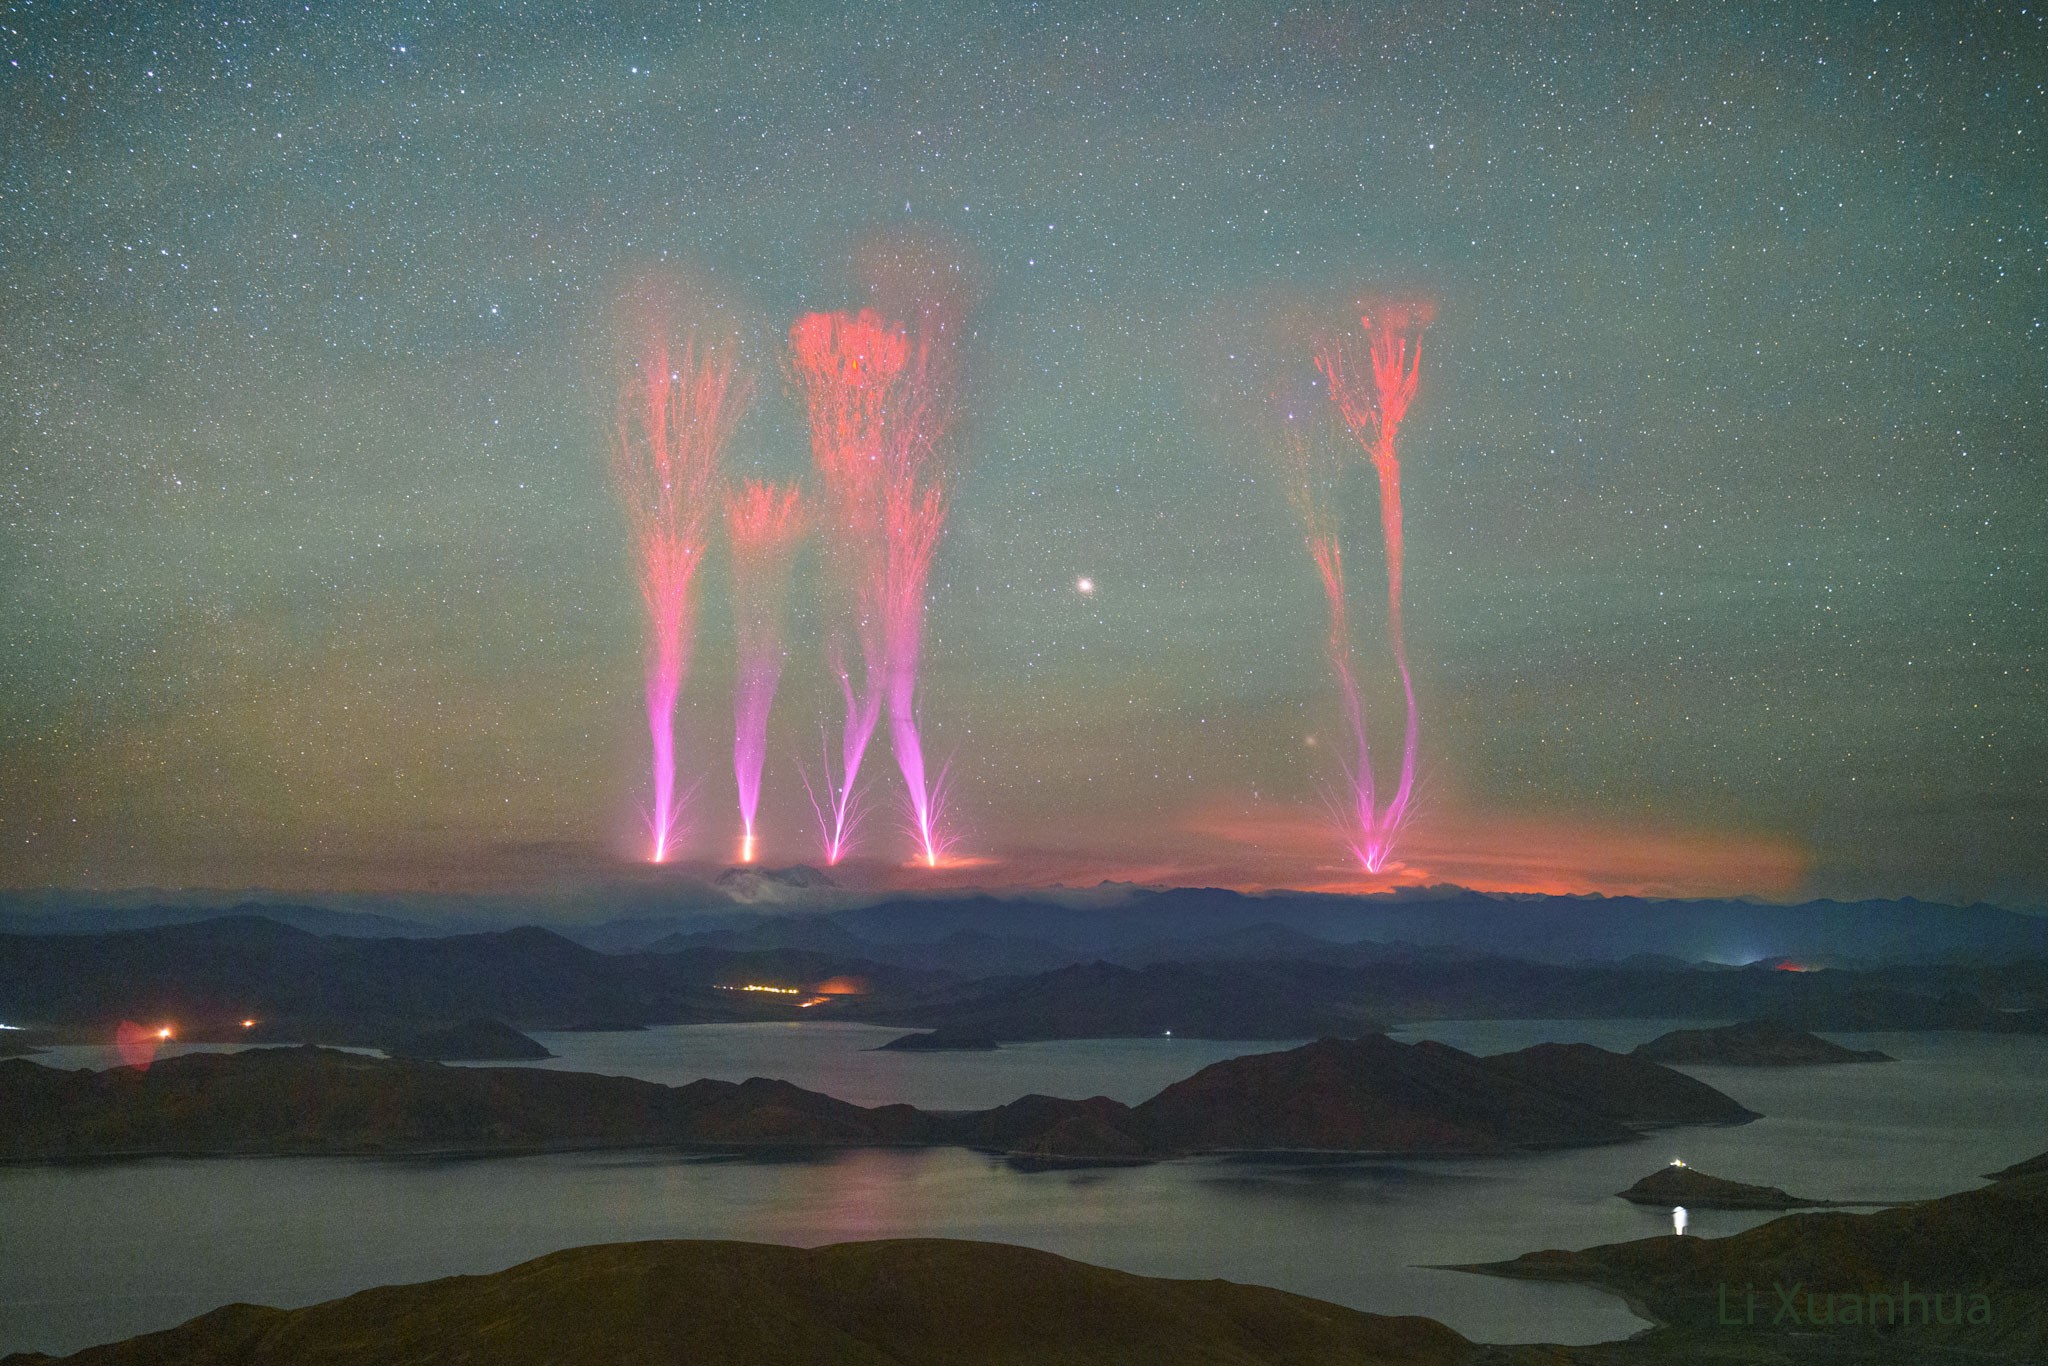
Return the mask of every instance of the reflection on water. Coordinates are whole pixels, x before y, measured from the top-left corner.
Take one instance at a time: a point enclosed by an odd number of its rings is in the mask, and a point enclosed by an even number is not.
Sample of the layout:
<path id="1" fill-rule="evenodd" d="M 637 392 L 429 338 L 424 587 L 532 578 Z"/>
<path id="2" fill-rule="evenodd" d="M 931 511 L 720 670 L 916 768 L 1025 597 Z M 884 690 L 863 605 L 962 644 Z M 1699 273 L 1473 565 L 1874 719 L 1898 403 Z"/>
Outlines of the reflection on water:
<path id="1" fill-rule="evenodd" d="M 1637 1144 L 1493 1159 L 1310 1162 L 1199 1159 L 1135 1168 L 1020 1173 L 997 1157 L 958 1150 L 873 1150 L 767 1161 L 639 1152 L 460 1161 L 169 1160 L 74 1167 L 0 1167 L 0 1350 L 66 1350 L 168 1325 L 232 1300 L 296 1306 L 377 1284 L 494 1270 L 568 1245 L 656 1237 L 736 1238 L 806 1245 L 869 1237 L 942 1236 L 1015 1242 L 1145 1274 L 1258 1282 L 1378 1312 L 1429 1314 L 1480 1340 L 1582 1342 L 1624 1336 L 1641 1326 L 1618 1300 L 1587 1288 L 1496 1280 L 1427 1268 L 1662 1234 L 1720 1237 L 1775 1215 L 1637 1207 L 1613 1195 L 1681 1151 L 1707 1173 L 1840 1199 L 1919 1198 L 1975 1185 L 1977 1175 L 2039 1152 L 2048 1129 L 2048 1040 L 1970 1035 L 1840 1035 L 1842 1042 L 1885 1049 L 1901 1063 L 1779 1070 L 1695 1069 L 1695 1073 L 1768 1117 L 1743 1127 L 1689 1129 Z M 958 1055 L 873 1054 L 874 1030 L 819 1024 L 545 1036 L 565 1065 L 688 1081 L 694 1075 L 773 1075 L 869 1104 L 901 1098 L 941 1109 L 991 1104 L 1033 1091 L 1139 1100 L 1215 1058 L 1277 1046 L 1172 1040 L 1078 1041 Z M 1626 1048 L 1663 1030 L 1665 1023 L 1547 1021 L 1432 1024 L 1427 1035 L 1485 1053 L 1554 1037 Z"/>
<path id="2" fill-rule="evenodd" d="M 944 1149 L 852 1151 L 770 1162 L 702 1159 L 661 1154 L 577 1154 L 479 1161 L 165 1160 L 96 1166 L 0 1169 L 0 1205 L 8 1209 L 9 1235 L 0 1258 L 0 1349 L 68 1349 L 171 1324 L 231 1300 L 303 1305 L 375 1284 L 490 1271 L 567 1245 L 660 1237 L 734 1238 L 805 1245 L 875 1237 L 934 1236 L 1014 1242 L 1144 1274 L 1263 1283 L 1384 1313 L 1427 1313 L 1478 1337 L 1587 1341 L 1626 1335 L 1641 1326 L 1618 1301 L 1596 1291 L 1479 1278 L 1426 1269 L 1426 1264 L 1505 1256 L 1555 1240 L 1559 1228 L 1535 1202 L 1503 1206 L 1501 1182 L 1477 1164 L 1464 1177 L 1387 1165 L 1346 1171 L 1199 1160 L 1148 1167 L 1023 1173 L 993 1155 Z M 1642 1231 L 1629 1206 L 1612 1212 L 1585 1201 L 1595 1219 L 1570 1218 L 1565 1241 L 1598 1241 Z"/>
<path id="3" fill-rule="evenodd" d="M 818 1020 L 810 1022 L 681 1026 L 608 1034 L 540 1032 L 533 1036 L 559 1056 L 538 1065 L 558 1069 L 634 1076 L 677 1086 L 704 1077 L 741 1082 L 751 1076 L 773 1077 L 864 1106 L 905 1103 L 938 1110 L 990 1108 L 1032 1093 L 1078 1098 L 1100 1095 L 1134 1104 L 1212 1063 L 1244 1054 L 1282 1050 L 1302 1041 L 1262 1042 L 1200 1040 L 1170 1037 L 1007 1044 L 997 1051 L 937 1052 L 884 1051 L 878 1046 L 904 1034 L 906 1030 Z"/>
<path id="4" fill-rule="evenodd" d="M 1687 1232 L 1688 1216 L 1687 1209 L 1682 1206 L 1674 1206 L 1672 1210 L 1673 1234 L 1678 1235 L 1683 1235 Z"/>

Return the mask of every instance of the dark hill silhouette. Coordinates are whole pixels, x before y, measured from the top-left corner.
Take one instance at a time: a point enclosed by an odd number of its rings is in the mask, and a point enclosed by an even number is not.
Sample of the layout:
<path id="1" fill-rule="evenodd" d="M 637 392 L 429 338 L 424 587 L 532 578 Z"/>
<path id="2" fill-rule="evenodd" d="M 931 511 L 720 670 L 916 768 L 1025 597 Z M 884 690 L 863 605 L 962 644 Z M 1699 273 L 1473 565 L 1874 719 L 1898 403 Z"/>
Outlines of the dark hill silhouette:
<path id="1" fill-rule="evenodd" d="M 83 935 L 130 931 L 234 917 L 257 917 L 315 934 L 366 938 L 439 937 L 491 927 L 472 924 L 466 916 L 399 917 L 361 910 L 342 910 L 291 901 L 248 897 L 181 904 L 167 901 L 135 906 L 73 905 L 79 894 L 58 892 L 26 896 L 0 891 L 0 934 L 47 935 Z M 40 909 L 27 909 L 24 902 L 53 901 L 58 904 Z"/>
<path id="2" fill-rule="evenodd" d="M 1989 1174 L 1987 1180 L 2004 1180 L 2039 1174 L 2048 1174 L 2048 1151 L 2031 1158 L 2014 1164 L 1997 1172 Z"/>
<path id="3" fill-rule="evenodd" d="M 390 1056 L 438 1061 L 513 1061 L 542 1059 L 554 1056 L 550 1051 L 531 1038 L 497 1021 L 478 1019 L 459 1024 L 403 1031 L 383 1041 L 381 1046 Z"/>
<path id="4" fill-rule="evenodd" d="M 1220 1061 L 1134 1108 L 1133 1125 L 1155 1145 L 1192 1149 L 1318 1149 L 1393 1153 L 1480 1152 L 1617 1142 L 1632 1137 L 1639 1127 L 1678 1123 L 1731 1123 L 1756 1118 L 1733 1101 L 1692 1079 L 1588 1046 L 1573 1047 L 1562 1066 L 1554 1044 L 1483 1059 L 1430 1041 L 1409 1045 L 1376 1036 L 1353 1040 L 1326 1039 L 1291 1051 Z"/>
<path id="5" fill-rule="evenodd" d="M 36 1160 L 173 1153 L 199 1155 L 256 1154 L 477 1153 L 636 1146 L 887 1145 L 934 1140 L 932 1122 L 906 1105 L 869 1110 L 776 1081 L 698 1081 L 679 1088 L 628 1078 L 539 1069 L 451 1067 L 424 1061 L 386 1059 L 305 1046 L 217 1054 L 194 1053 L 160 1061 L 147 1070 L 63 1071 L 25 1060 L 0 1061 L 0 1159 Z"/>
<path id="6" fill-rule="evenodd" d="M 1396 943 L 1557 963 L 1619 962 L 1635 958 L 1724 963 L 1787 960 L 1806 966 L 1899 963 L 1986 964 L 2048 958 L 2048 917 L 1985 905 L 1953 906 L 1906 899 L 1776 905 L 1726 900 L 1480 893 L 1453 887 L 1421 888 L 1368 896 L 1104 886 L 1096 890 L 896 897 L 857 906 L 813 869 L 734 870 L 696 895 L 627 886 L 590 887 L 559 905 L 527 899 L 429 895 L 377 899 L 391 914 L 325 908 L 302 896 L 170 894 L 138 906 L 135 895 L 0 891 L 0 931 L 27 934 L 101 932 L 238 914 L 268 916 L 318 933 L 375 936 L 436 935 L 545 920 L 546 911 L 603 905 L 635 912 L 613 920 L 564 919 L 557 928 L 592 947 L 634 950 L 663 935 L 743 928 L 767 916 L 741 907 L 766 889 L 789 908 L 778 917 L 820 919 L 874 946 L 932 944 L 960 932 L 1034 941 L 1079 962 L 1178 941 L 1201 942 L 1263 925 L 1337 944 Z"/>
<path id="7" fill-rule="evenodd" d="M 878 1046 L 881 1051 L 921 1052 L 948 1051 L 995 1051 L 1001 1046 L 989 1036 L 944 1029 L 903 1035 Z"/>
<path id="8" fill-rule="evenodd" d="M 197 1037 L 206 1021 L 239 1039 L 238 1021 L 255 1016 L 267 1038 L 359 1044 L 404 1034 L 403 1025 L 442 1025 L 477 1018 L 499 1019 L 521 1028 L 574 1028 L 596 1021 L 626 1025 L 693 1022 L 791 1014 L 794 1007 L 714 990 L 721 983 L 761 980 L 801 982 L 854 974 L 885 988 L 922 979 L 856 959 L 792 949 L 729 950 L 705 947 L 677 953 L 605 954 L 538 927 L 430 938 L 365 938 L 316 935 L 255 915 L 99 935 L 0 937 L 0 998 L 12 1013 L 77 1032 L 109 1034 L 117 1019 L 170 1019 L 183 1037 Z"/>
<path id="9" fill-rule="evenodd" d="M 1621 1198 L 1637 1204 L 1666 1207 L 1681 1206 L 1689 1208 L 1735 1210 L 1778 1210 L 1819 1207 L 1833 1202 L 1793 1196 L 1780 1188 L 1737 1182 L 1709 1175 L 1689 1166 L 1667 1164 L 1618 1193 Z"/>
<path id="10" fill-rule="evenodd" d="M 988 1036 L 1002 1041 L 1158 1035 L 1229 1039 L 1295 1039 L 1375 1031 L 1382 1026 L 1365 1012 L 1345 1005 L 1348 983 L 1341 969 L 1260 964 L 1156 964 L 1136 969 L 1095 961 L 1031 977 L 993 979 L 964 990 L 957 999 L 930 1008 L 894 1011 L 906 1023 Z"/>
<path id="11" fill-rule="evenodd" d="M 485 1016 L 531 1022 L 570 1018 L 593 1003 L 624 996 L 645 1011 L 685 1013 L 679 985 L 624 959 L 608 958 L 539 927 L 437 938 L 371 939 L 318 936 L 262 917 L 236 916 L 189 924 L 92 936 L 31 936 L 0 940 L 0 992 L 23 1014 L 64 1022 L 164 1016 L 179 1019 L 232 1014 L 447 1020 Z"/>
<path id="12" fill-rule="evenodd" d="M 1477 1152 L 1620 1141 L 1631 1131 L 1540 1089 L 1522 1084 L 1473 1056 L 1437 1044 L 1406 1045 L 1378 1036 L 1356 1040 L 1326 1040 L 1281 1055 L 1261 1055 L 1218 1062 L 1136 1107 L 1137 1120 L 1151 1135 L 1176 1134 L 1185 1146 L 1201 1149 L 1291 1148 L 1380 1152 Z"/>
<path id="13" fill-rule="evenodd" d="M 2008 1032 L 2048 1030 L 2048 1013 L 1998 1009 L 1979 993 L 2039 998 L 2048 992 L 2048 968 L 2030 964 L 2009 968 L 2004 978 L 1979 970 L 1906 969 L 1872 972 L 1552 965 L 1507 959 L 1333 946 L 1329 960 L 1156 963 L 1135 969 L 1097 961 L 1030 976 L 1001 977 L 925 992 L 915 1000 L 881 997 L 854 1009 L 858 1018 L 905 1028 L 959 1027 L 1003 1041 L 1164 1033 L 1219 1038 L 1302 1038 L 1324 1033 L 1360 1034 L 1377 1021 L 1479 1018 L 1651 1018 L 1768 1015 L 1809 1028 L 1961 1029 Z"/>
<path id="14" fill-rule="evenodd" d="M 1641 1058 L 1617 1054 L 1586 1044 L 1543 1043 L 1517 1052 L 1484 1058 L 1486 1065 L 1540 1089 L 1567 1098 L 1606 1118 L 1631 1126 L 1740 1123 L 1758 1117 L 1716 1089 L 1683 1074 Z"/>
<path id="15" fill-rule="evenodd" d="M 1981 963 L 2048 958 L 2048 918 L 1980 904 L 1962 907 L 1905 899 L 1775 905 L 1727 900 L 1482 893 L 1447 887 L 1362 897 L 1286 892 L 1247 894 L 1217 888 L 1128 889 L 1094 906 L 1046 895 L 902 898 L 830 913 L 830 919 L 864 939 L 876 942 L 932 941 L 959 930 L 995 932 L 1035 939 L 1097 956 L 1160 941 L 1203 938 L 1267 924 L 1337 943 L 1397 941 L 1561 964 L 1619 960 L 1644 954 L 1704 963 L 1787 958 L 1807 964 Z"/>
<path id="16" fill-rule="evenodd" d="M 1634 1055 L 1661 1063 L 1768 1067 L 1894 1061 L 1888 1055 L 1876 1050 L 1853 1050 L 1774 1020 L 1748 1020 L 1717 1028 L 1673 1030 L 1633 1049 Z"/>
<path id="17" fill-rule="evenodd" d="M 1521 1278 L 1592 1283 L 1624 1294 L 1666 1326 L 1645 1338 L 1690 1345 L 1698 1359 L 1725 1359 L 1699 1349 L 1705 1341 L 1766 1346 L 1837 1334 L 1847 1349 L 1882 1343 L 1896 1351 L 1884 1360 L 1933 1359 L 1913 1354 L 1937 1348 L 2007 1360 L 2035 1360 L 2048 1346 L 2048 1257 L 2043 1257 L 2040 1231 L 2048 1215 L 2048 1173 L 2001 1181 L 1985 1188 L 1865 1214 L 1836 1212 L 1791 1214 L 1726 1238 L 1664 1236 L 1573 1251 L 1534 1252 L 1510 1261 L 1460 1269 Z M 1823 1303 L 1854 1297 L 1865 1326 L 1873 1309 L 1892 1318 L 1878 1327 L 1814 1324 L 1805 1318 L 1809 1293 Z M 1945 1296 L 1941 1323 L 1932 1305 L 1914 1309 L 1911 1322 L 1898 1322 L 1906 1293 Z M 1780 1318 L 1776 1286 L 1794 1297 L 1801 1319 Z M 1983 1295 L 1987 1321 L 1967 1322 L 1968 1298 Z M 1752 1286 L 1759 1296 L 1753 1322 L 1744 1290 Z"/>
<path id="18" fill-rule="evenodd" d="M 1297 934 L 1260 929 L 1190 943 L 1206 954 L 1230 943 L 1257 953 L 1283 943 L 1295 957 L 1120 965 L 1094 960 L 1040 973 L 971 979 L 944 964 L 956 949 L 969 965 L 1038 954 L 1031 941 L 961 932 L 948 912 L 924 927 L 944 932 L 894 951 L 928 965 L 913 968 L 800 945 L 849 943 L 848 931 L 805 921 L 760 937 L 726 936 L 726 944 L 784 942 L 764 947 L 677 946 L 666 952 L 602 953 L 538 927 L 430 939 L 317 936 L 253 915 L 102 935 L 0 937 L 0 1000 L 13 1022 L 59 1028 L 72 1037 L 108 1038 L 119 1019 L 168 1019 L 186 1039 L 241 1038 L 240 1020 L 257 1017 L 267 1039 L 373 1043 L 402 1030 L 490 1017 L 525 1030 L 752 1019 L 835 1018 L 914 1029 L 950 1028 L 1003 1040 L 1164 1035 L 1280 1040 L 1369 1033 L 1386 1022 L 1447 1018 L 1768 1017 L 1804 1027 L 2040 1031 L 2048 1026 L 2043 1010 L 2005 1007 L 2048 999 L 2048 965 L 1795 972 L 1604 965 L 1567 967 L 1395 944 L 1331 945 L 1327 955 L 1305 955 Z M 750 981 L 798 986 L 858 976 L 869 991 L 800 1013 L 794 999 L 716 989 Z"/>
<path id="19" fill-rule="evenodd" d="M 1397 1366 L 1447 1366 L 1466 1357 L 1472 1344 L 1432 1319 L 1373 1315 L 1263 1287 L 1138 1276 L 1003 1244 L 921 1239 L 838 1244 L 812 1249 L 738 1242 L 660 1241 L 589 1246 L 562 1251 L 492 1274 L 384 1287 L 293 1311 L 232 1304 L 173 1329 L 63 1357 L 71 1366 L 233 1362 L 240 1366 L 379 1366 L 392 1361 L 490 1360 L 496 1366 L 610 1366 L 625 1361 L 759 1366 L 956 1366 L 960 1363 L 1120 1366 L 1133 1362 L 1174 1362 L 1197 1366 L 1320 1366 L 1337 1361 Z M 7 1366 L 52 1362 L 54 1358 L 17 1356 Z"/>
<path id="20" fill-rule="evenodd" d="M 1162 1157 L 1219 1150 L 1453 1153 L 1615 1142 L 1636 1132 L 1603 1110 L 1644 1110 L 1644 1123 L 1688 1122 L 1703 1109 L 1692 1096 L 1670 1114 L 1618 1099 L 1655 1065 L 1613 1056 L 1606 1077 L 1594 1063 L 1581 1068 L 1572 1097 L 1516 1078 L 1517 1055 L 1485 1060 L 1436 1044 L 1406 1045 L 1377 1037 L 1329 1041 L 1217 1063 L 1134 1108 L 1102 1097 L 1079 1101 L 1032 1096 L 986 1111 L 939 1115 L 900 1105 L 866 1109 L 777 1080 L 699 1081 L 678 1088 L 627 1078 L 524 1068 L 466 1068 L 303 1047 L 175 1056 L 145 1070 L 63 1071 L 25 1060 L 0 1061 L 0 1159 L 27 1161 L 163 1154 L 491 1152 L 587 1147 L 807 1147 L 958 1144 L 1043 1157 Z"/>

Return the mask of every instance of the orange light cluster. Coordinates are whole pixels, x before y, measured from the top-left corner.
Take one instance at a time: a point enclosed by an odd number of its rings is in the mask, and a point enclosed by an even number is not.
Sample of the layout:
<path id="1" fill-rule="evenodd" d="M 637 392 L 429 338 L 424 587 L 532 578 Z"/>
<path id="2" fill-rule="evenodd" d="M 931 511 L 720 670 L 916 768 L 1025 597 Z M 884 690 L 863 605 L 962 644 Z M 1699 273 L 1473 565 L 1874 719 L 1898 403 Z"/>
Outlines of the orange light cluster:
<path id="1" fill-rule="evenodd" d="M 759 984 L 746 984 L 742 985 L 717 985 L 716 989 L 722 990 L 792 995 L 801 995 L 801 989 Z"/>

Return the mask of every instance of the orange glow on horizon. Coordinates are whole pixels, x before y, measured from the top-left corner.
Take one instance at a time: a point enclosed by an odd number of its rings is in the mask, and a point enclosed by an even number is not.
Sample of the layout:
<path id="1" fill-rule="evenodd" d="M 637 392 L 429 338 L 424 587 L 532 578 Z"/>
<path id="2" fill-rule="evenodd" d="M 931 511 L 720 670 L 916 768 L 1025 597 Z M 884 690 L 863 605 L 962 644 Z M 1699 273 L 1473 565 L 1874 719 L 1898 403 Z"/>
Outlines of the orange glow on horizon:
<path id="1" fill-rule="evenodd" d="M 952 855 L 940 850 L 935 850 L 928 853 L 921 852 L 900 866 L 904 869 L 923 871 L 959 871 L 993 866 L 1001 861 L 987 856 Z"/>
<path id="2" fill-rule="evenodd" d="M 1244 869 L 1252 886 L 1349 893 L 1382 892 L 1401 886 L 1453 884 L 1481 892 L 1668 897 L 1732 895 L 1782 896 L 1797 893 L 1807 872 L 1807 854 L 1794 840 L 1766 832 L 1621 823 L 1607 818 L 1443 812 L 1416 824 L 1403 847 L 1403 861 L 1374 878 L 1360 877 L 1323 814 L 1316 809 L 1274 804 L 1250 812 L 1212 807 L 1189 816 L 1188 832 L 1237 849 L 1216 851 L 1215 862 Z"/>

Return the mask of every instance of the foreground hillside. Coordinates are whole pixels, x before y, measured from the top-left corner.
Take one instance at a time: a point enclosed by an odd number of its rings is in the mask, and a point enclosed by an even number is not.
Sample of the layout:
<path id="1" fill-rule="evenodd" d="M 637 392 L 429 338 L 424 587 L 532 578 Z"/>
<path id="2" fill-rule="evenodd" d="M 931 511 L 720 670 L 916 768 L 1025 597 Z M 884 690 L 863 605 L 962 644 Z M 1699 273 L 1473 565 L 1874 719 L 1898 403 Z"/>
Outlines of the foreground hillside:
<path id="1" fill-rule="evenodd" d="M 1657 1065 L 1591 1048 L 1546 1046 L 1485 1060 L 1433 1042 L 1411 1045 L 1375 1037 L 1329 1041 L 1217 1063 L 1134 1107 L 1100 1097 L 1081 1101 L 1032 1096 L 989 1111 L 939 1115 L 904 1105 L 865 1108 L 773 1080 L 700 1080 L 678 1088 L 630 1078 L 523 1068 L 474 1069 L 304 1047 L 183 1055 L 147 1068 L 63 1071 L 21 1059 L 0 1061 L 0 1160 L 30 1161 L 166 1154 L 487 1153 L 572 1148 L 671 1146 L 720 1148 L 961 1144 L 1039 1159 L 1140 1160 L 1212 1151 L 1307 1150 L 1417 1154 L 1494 1152 L 1622 1141 L 1644 1126 L 1740 1122 L 1754 1116 L 1713 1088 Z"/>
<path id="2" fill-rule="evenodd" d="M 2041 1193 L 2010 1183 L 1880 1216 L 1794 1216 L 1729 1239 L 1660 1238 L 1575 1254 L 1541 1253 L 1490 1270 L 1545 1279 L 1594 1280 L 1671 1319 L 1630 1339 L 1582 1346 L 1474 1344 L 1430 1318 L 1379 1316 L 1258 1286 L 1137 1276 L 1005 1244 L 919 1239 L 839 1244 L 813 1249 L 721 1241 L 659 1241 L 570 1248 L 493 1274 L 378 1288 L 296 1311 L 231 1304 L 174 1328 L 56 1358 L 27 1352 L 0 1359 L 0 1366 L 369 1366 L 397 1362 L 488 1362 L 495 1366 L 608 1366 L 615 1362 L 676 1362 L 699 1366 L 863 1366 L 1087 1366 L 1129 1363 L 1217 1366 L 1341 1363 L 1362 1366 L 1900 1366 L 1925 1362 L 2039 1362 L 2044 1293 L 2032 1226 L 2041 1214 Z M 1904 1282 L 1941 1295 L 1985 1293 L 1990 1323 L 1873 1329 L 1865 1324 L 1770 1324 L 1777 1283 L 1863 1304 Z M 1757 1321 L 1729 1324 L 1699 1311 L 1697 1282 L 1720 1276 L 1761 1288 Z"/>
<path id="3" fill-rule="evenodd" d="M 1464 1269 L 1517 1278 L 1589 1283 L 1615 1290 L 1668 1327 L 1654 1337 L 1687 1343 L 1700 1360 L 1768 1345 L 1790 1352 L 1808 1338 L 1869 1351 L 1885 1346 L 1923 1360 L 1981 1358 L 2039 1360 L 2048 1350 L 2048 1248 L 2040 1233 L 2048 1218 L 2048 1173 L 2004 1179 L 1985 1188 L 1867 1214 L 1832 1212 L 1788 1215 L 1736 1235 L 1714 1239 L 1668 1235 L 1570 1252 L 1545 1250 L 1502 1263 Z"/>
<path id="4" fill-rule="evenodd" d="M 492 1274 L 381 1288 L 293 1311 L 232 1304 L 172 1329 L 62 1358 L 73 1366 L 381 1366 L 391 1362 L 471 1361 L 503 1366 L 610 1366 L 625 1362 L 745 1363 L 749 1366 L 921 1366 L 970 1362 L 1043 1366 L 1170 1362 L 1192 1366 L 1322 1366 L 1326 1363 L 1447 1366 L 1469 1354 L 1467 1340 L 1431 1319 L 1372 1315 L 1275 1290 L 1220 1281 L 1180 1281 L 1130 1275 L 1007 1244 L 900 1239 L 805 1249 L 737 1242 L 670 1241 L 599 1245 L 560 1252 Z M 56 1357 L 15 1355 L 4 1366 L 54 1362 Z"/>

